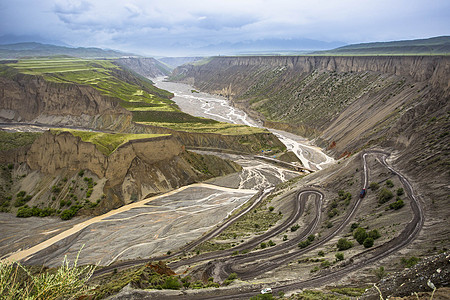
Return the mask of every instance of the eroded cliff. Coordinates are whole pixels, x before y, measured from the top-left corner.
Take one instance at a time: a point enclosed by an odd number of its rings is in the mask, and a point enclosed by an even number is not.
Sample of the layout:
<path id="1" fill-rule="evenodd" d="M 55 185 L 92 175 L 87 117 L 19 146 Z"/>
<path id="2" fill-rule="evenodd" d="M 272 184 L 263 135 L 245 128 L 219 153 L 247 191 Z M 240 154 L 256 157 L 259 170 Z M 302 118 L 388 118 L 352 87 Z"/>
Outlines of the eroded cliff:
<path id="1" fill-rule="evenodd" d="M 28 205 L 41 205 L 58 209 L 60 203 L 73 202 L 79 205 L 93 201 L 92 210 L 85 210 L 85 213 L 101 213 L 124 204 L 138 200 L 150 195 L 162 193 L 189 184 L 240 170 L 240 166 L 230 161 L 226 161 L 213 156 L 204 156 L 186 151 L 184 147 L 177 139 L 170 135 L 136 140 L 132 140 L 120 146 L 109 155 L 103 154 L 94 144 L 86 142 L 68 132 L 63 132 L 58 134 L 47 132 L 40 136 L 29 146 L 20 148 L 15 151 L 8 151 L 9 155 L 0 155 L 1 163 L 15 165 L 11 170 L 17 180 L 13 185 L 9 186 L 11 195 L 22 190 L 33 196 Z M 10 155 L 17 151 L 18 155 Z"/>

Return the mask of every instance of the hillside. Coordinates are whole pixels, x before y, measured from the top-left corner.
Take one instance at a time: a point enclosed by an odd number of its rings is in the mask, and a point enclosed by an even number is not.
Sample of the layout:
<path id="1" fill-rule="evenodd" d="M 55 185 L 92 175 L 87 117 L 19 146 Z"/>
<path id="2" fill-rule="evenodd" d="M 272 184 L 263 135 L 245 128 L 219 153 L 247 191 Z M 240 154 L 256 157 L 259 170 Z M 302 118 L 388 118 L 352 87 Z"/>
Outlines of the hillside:
<path id="1" fill-rule="evenodd" d="M 401 41 L 381 42 L 354 44 L 341 47 L 330 50 L 313 52 L 314 55 L 450 55 L 450 36 L 441 36 L 425 39 L 407 40 Z"/>
<path id="2" fill-rule="evenodd" d="M 450 57 L 446 56 L 314 57 L 295 57 L 217 57 L 202 65 L 187 65 L 177 68 L 172 75 L 173 79 L 193 84 L 199 90 L 226 96 L 237 106 L 263 121 L 265 126 L 282 129 L 315 139 L 315 143 L 325 148 L 337 158 L 352 156 L 367 148 L 381 148 L 394 154 L 393 164 L 411 178 L 424 199 L 428 219 L 444 218 L 448 212 L 448 183 L 450 179 L 448 168 L 450 161 L 450 124 L 449 120 L 450 98 Z"/>
<path id="3" fill-rule="evenodd" d="M 169 66 L 153 58 L 133 58 L 120 58 L 115 61 L 118 65 L 129 69 L 147 78 L 153 78 L 161 76 L 165 76 L 169 75 L 171 71 Z"/>
<path id="4" fill-rule="evenodd" d="M 33 42 L 25 42 L 27 43 L 5 44 L 0 46 L 0 59 L 15 59 L 29 57 L 69 56 L 83 58 L 114 58 L 133 55 L 133 54 L 112 50 L 108 50 L 90 47 L 91 48 L 77 47 L 75 48 L 62 46 L 58 46 Z"/>
<path id="5" fill-rule="evenodd" d="M 202 57 L 162 57 L 164 58 L 159 58 L 158 61 L 162 62 L 167 65 L 171 67 L 171 69 L 173 69 L 181 65 L 188 63 L 190 63 L 201 60 L 204 58 Z"/>

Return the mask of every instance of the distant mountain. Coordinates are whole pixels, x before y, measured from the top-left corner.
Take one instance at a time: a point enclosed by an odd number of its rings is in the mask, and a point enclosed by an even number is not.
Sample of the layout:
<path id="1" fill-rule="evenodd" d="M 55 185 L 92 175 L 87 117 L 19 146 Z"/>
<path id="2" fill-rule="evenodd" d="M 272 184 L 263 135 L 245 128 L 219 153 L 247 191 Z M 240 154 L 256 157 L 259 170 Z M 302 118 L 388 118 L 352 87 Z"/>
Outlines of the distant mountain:
<path id="1" fill-rule="evenodd" d="M 128 56 L 132 56 L 133 54 L 112 50 L 97 48 L 86 48 L 80 47 L 76 48 L 63 46 L 59 46 L 47 44 L 43 44 L 34 42 L 27 42 L 25 43 L 21 43 L 0 45 L 0 59 L 15 59 L 25 57 L 40 57 L 62 55 L 84 58 L 106 58 Z"/>
<path id="2" fill-rule="evenodd" d="M 230 55 L 241 54 L 261 54 L 268 53 L 266 54 L 293 52 L 303 52 L 307 51 L 331 49 L 345 45 L 343 42 L 327 42 L 316 40 L 303 38 L 291 39 L 278 39 L 274 38 L 270 39 L 250 40 L 236 43 L 222 43 L 203 47 L 199 49 L 201 52 L 205 52 L 217 55 L 218 54 Z"/>
<path id="3" fill-rule="evenodd" d="M 165 64 L 173 69 L 179 66 L 184 64 L 189 63 L 196 61 L 202 60 L 204 58 L 202 57 L 162 57 L 164 58 L 160 58 L 157 60 Z"/>
<path id="4" fill-rule="evenodd" d="M 10 44 L 25 43 L 34 42 L 44 44 L 49 44 L 59 46 L 72 47 L 72 46 L 68 44 L 58 40 L 50 39 L 42 37 L 38 35 L 17 35 L 8 34 L 0 36 L 0 45 Z"/>
<path id="5" fill-rule="evenodd" d="M 312 54 L 329 55 L 450 55 L 450 36 L 441 36 L 425 39 L 406 40 L 400 41 L 365 43 L 349 45 L 330 50 L 313 52 Z"/>

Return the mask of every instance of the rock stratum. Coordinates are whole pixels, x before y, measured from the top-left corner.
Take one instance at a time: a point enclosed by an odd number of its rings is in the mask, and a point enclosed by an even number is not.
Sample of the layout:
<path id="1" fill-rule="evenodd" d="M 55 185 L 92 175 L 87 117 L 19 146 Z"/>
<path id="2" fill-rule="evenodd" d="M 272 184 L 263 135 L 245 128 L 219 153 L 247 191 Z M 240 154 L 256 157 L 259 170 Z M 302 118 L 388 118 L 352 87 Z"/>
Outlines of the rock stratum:
<path id="1" fill-rule="evenodd" d="M 58 134 L 48 131 L 40 136 L 30 145 L 13 150 L 0 152 L 0 163 L 4 164 L 11 163 L 15 166 L 12 170 L 15 188 L 34 196 L 28 204 L 30 206 L 45 203 L 49 206 L 64 201 L 81 198 L 93 201 L 105 198 L 109 201 L 99 201 L 100 205 L 91 211 L 85 210 L 89 214 L 96 214 L 103 213 L 113 208 L 142 199 L 148 196 L 166 192 L 182 186 L 205 180 L 217 176 L 225 175 L 240 170 L 240 166 L 230 161 L 223 160 L 215 156 L 202 155 L 187 151 L 183 145 L 171 135 L 159 136 L 150 138 L 131 140 L 120 146 L 108 156 L 104 154 L 92 143 L 86 142 L 68 132 L 63 132 Z M 87 196 L 83 181 L 90 181 L 96 182 L 91 191 L 92 196 Z"/>

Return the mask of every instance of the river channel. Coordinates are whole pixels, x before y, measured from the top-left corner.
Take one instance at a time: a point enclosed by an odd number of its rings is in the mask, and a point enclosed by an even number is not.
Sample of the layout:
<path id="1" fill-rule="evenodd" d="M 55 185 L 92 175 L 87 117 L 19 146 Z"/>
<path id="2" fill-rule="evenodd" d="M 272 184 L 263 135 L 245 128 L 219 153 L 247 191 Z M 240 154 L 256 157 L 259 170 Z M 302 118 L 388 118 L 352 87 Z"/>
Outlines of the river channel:
<path id="1" fill-rule="evenodd" d="M 257 127 L 262 127 L 261 123 L 251 118 L 243 111 L 232 106 L 231 102 L 226 98 L 197 91 L 190 85 L 165 81 L 164 76 L 152 79 L 157 87 L 172 92 L 175 96 L 172 100 L 176 102 L 180 109 L 185 112 L 195 116 L 213 119 L 218 121 Z M 319 170 L 333 163 L 334 159 L 325 154 L 321 148 L 315 146 L 307 139 L 288 132 L 267 128 L 273 133 L 286 145 L 287 149 L 295 153 L 305 167 L 314 170 Z"/>

